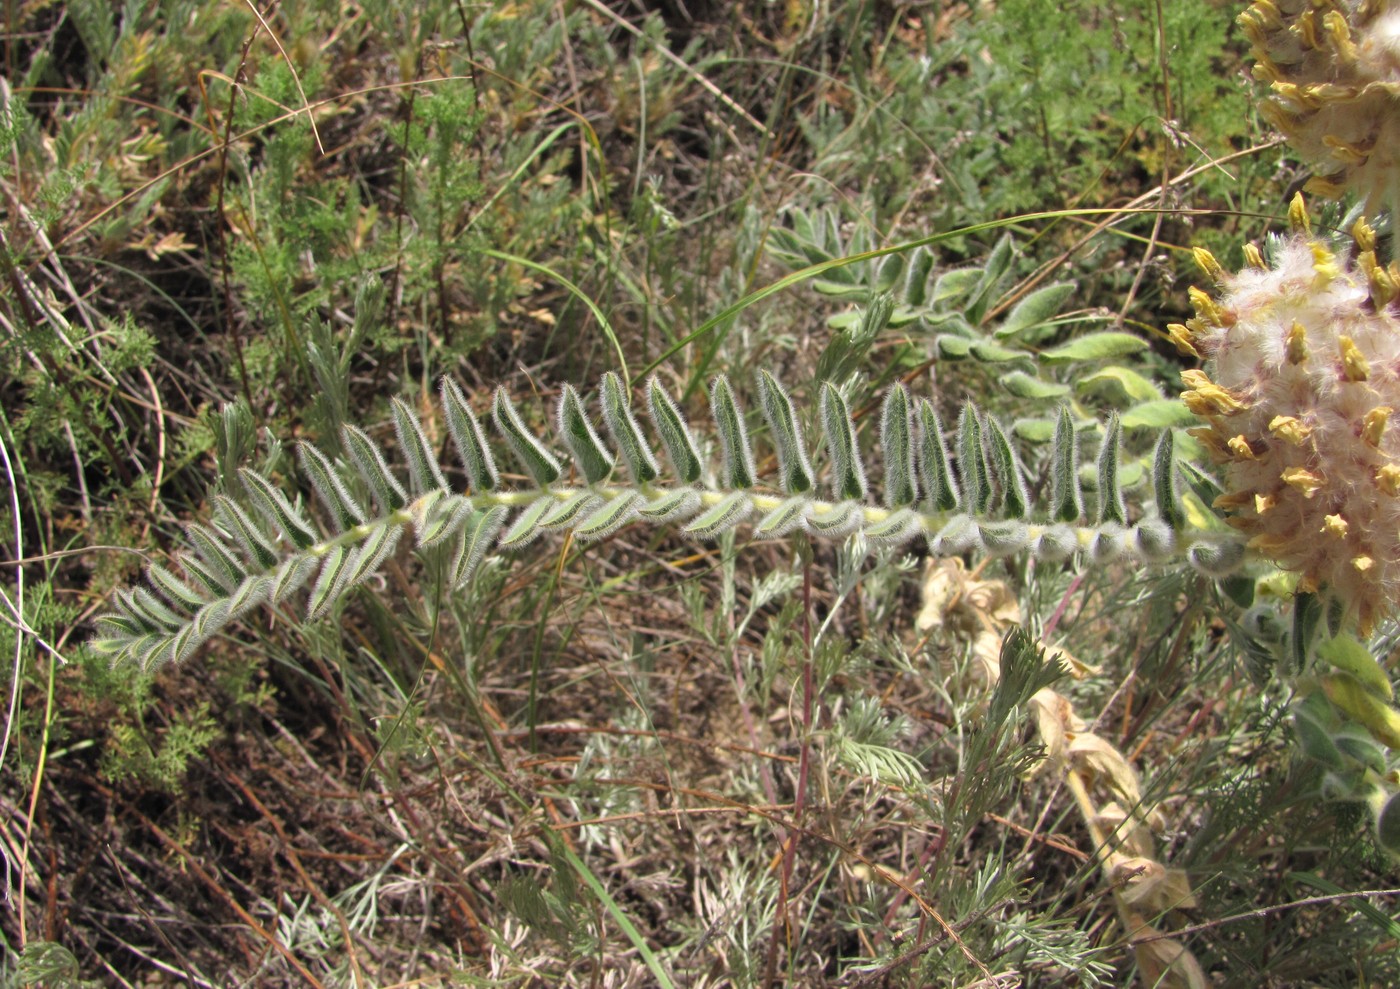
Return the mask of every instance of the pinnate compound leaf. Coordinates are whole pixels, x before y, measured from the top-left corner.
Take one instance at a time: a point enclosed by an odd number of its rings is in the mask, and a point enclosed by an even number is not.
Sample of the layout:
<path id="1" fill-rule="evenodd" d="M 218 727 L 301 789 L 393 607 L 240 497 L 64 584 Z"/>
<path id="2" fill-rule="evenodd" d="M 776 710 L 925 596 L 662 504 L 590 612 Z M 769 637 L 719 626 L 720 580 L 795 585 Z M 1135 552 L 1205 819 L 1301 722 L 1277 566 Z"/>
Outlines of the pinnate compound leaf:
<path id="1" fill-rule="evenodd" d="M 588 418 L 576 390 L 571 385 L 565 384 L 562 389 L 557 412 L 557 430 L 586 481 L 590 485 L 598 484 L 607 479 L 613 468 L 612 457 L 605 448 Z"/>
<path id="2" fill-rule="evenodd" d="M 803 441 L 802 431 L 793 403 L 782 385 L 766 370 L 760 370 L 757 380 L 761 411 L 769 426 L 771 436 L 778 458 L 782 490 L 789 494 L 802 494 L 813 487 L 812 473 Z"/>

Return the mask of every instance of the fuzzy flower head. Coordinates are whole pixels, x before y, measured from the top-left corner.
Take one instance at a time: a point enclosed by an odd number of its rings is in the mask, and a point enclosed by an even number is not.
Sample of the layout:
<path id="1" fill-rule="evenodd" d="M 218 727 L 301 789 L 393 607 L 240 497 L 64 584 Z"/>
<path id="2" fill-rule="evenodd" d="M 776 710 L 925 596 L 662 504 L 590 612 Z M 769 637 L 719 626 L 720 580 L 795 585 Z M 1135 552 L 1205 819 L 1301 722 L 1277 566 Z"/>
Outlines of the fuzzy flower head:
<path id="1" fill-rule="evenodd" d="M 1400 269 L 1376 262 L 1374 232 L 1362 220 L 1352 229 L 1356 250 L 1343 257 L 1310 233 L 1300 198 L 1291 211 L 1294 234 L 1279 244 L 1270 265 L 1253 246 L 1245 251 L 1250 265 L 1238 274 L 1226 274 L 1208 252 L 1197 250 L 1197 259 L 1219 284 L 1218 297 L 1192 288 L 1196 319 L 1169 328 L 1179 347 L 1206 359 L 1206 369 L 1183 371 L 1185 403 L 1209 425 L 1193 431 L 1223 468 L 1224 492 L 1215 505 L 1229 513 L 1229 522 L 1250 537 L 1250 547 L 1299 575 L 1299 591 L 1322 591 L 1341 604 L 1365 632 L 1394 609 L 1400 589 L 1400 423 L 1390 421 L 1400 413 L 1400 321 L 1395 303 Z"/>
<path id="2" fill-rule="evenodd" d="M 1307 189 L 1334 198 L 1349 190 L 1364 198 L 1369 213 L 1400 203 L 1400 5 L 1390 0 L 1257 0 L 1238 20 L 1252 43 L 1256 78 L 1269 84 L 1273 94 L 1260 111 L 1317 170 Z"/>

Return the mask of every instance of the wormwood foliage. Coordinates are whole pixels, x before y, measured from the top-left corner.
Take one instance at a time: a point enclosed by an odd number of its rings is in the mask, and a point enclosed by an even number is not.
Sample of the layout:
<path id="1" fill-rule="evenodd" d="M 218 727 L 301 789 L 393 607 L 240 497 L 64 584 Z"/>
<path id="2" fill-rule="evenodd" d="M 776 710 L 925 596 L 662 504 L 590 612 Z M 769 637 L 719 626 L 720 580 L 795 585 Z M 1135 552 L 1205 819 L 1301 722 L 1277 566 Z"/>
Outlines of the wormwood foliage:
<path id="1" fill-rule="evenodd" d="M 469 487 L 454 492 L 417 415 L 402 400 L 393 402 L 394 425 L 407 476 L 405 483 L 369 434 L 348 423 L 341 430 L 343 461 L 306 442 L 298 448 L 300 467 L 322 506 L 320 526 L 301 503 L 259 472 L 243 467 L 216 497 L 211 521 L 188 526 L 178 574 L 157 563 L 148 566 L 148 585 L 119 592 L 115 611 L 100 618 L 93 647 L 116 663 L 134 663 L 145 669 L 188 659 L 203 642 L 260 605 L 281 603 L 309 584 L 305 615 L 316 621 L 379 569 L 411 528 L 419 550 L 449 549 L 451 583 L 462 590 L 492 550 L 518 550 L 546 533 L 567 531 L 583 542 L 602 540 L 629 523 L 674 524 L 686 535 L 708 541 L 744 523 L 758 539 L 797 533 L 830 540 L 859 534 L 869 545 L 899 545 L 921 535 L 935 554 L 1028 552 L 1043 560 L 1160 562 L 1182 557 L 1211 575 L 1229 572 L 1244 556 L 1233 534 L 1188 528 L 1178 496 L 1172 433 L 1163 431 L 1154 459 L 1152 503 L 1131 523 L 1119 476 L 1119 428 L 1111 418 L 1097 457 L 1096 504 L 1087 505 L 1080 486 L 1078 442 L 1068 409 L 1059 414 L 1044 481 L 1032 486 L 1002 423 L 968 404 L 948 432 L 932 404 L 895 385 L 884 398 L 880 427 L 882 498 L 874 502 L 852 415 L 843 394 L 828 382 L 821 386 L 818 413 L 828 468 L 823 498 L 798 410 L 785 387 L 765 370 L 756 377 L 761 414 L 779 467 L 774 485 L 760 485 L 747 422 L 729 380 L 721 374 L 710 383 L 710 405 L 720 458 L 717 472 L 708 473 L 699 437 L 655 377 L 644 386 L 649 417 L 673 476 L 664 480 L 657 451 L 634 414 L 624 382 L 611 372 L 602 378 L 595 417 L 575 389 L 565 384 L 556 405 L 555 430 L 573 469 L 531 431 L 506 391 L 496 390 L 488 419 L 528 482 L 507 488 L 482 422 L 455 381 L 442 380 L 442 410 Z"/>

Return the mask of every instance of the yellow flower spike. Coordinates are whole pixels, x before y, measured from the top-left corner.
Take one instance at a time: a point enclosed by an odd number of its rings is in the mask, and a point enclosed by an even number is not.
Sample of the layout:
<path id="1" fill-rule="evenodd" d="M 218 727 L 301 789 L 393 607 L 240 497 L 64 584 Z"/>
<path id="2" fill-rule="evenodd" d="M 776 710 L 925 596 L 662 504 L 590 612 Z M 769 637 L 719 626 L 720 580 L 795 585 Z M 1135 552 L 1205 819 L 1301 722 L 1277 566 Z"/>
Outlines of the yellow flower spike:
<path id="1" fill-rule="evenodd" d="M 1347 535 L 1349 527 L 1347 522 L 1340 514 L 1332 514 L 1325 516 L 1323 526 L 1319 531 L 1333 537 L 1343 538 Z"/>
<path id="2" fill-rule="evenodd" d="M 1302 323 L 1295 320 L 1286 338 L 1286 356 L 1289 363 L 1293 365 L 1301 365 L 1308 359 L 1309 351 L 1306 342 L 1306 331 Z"/>
<path id="3" fill-rule="evenodd" d="M 1392 497 L 1400 495 L 1400 465 L 1388 464 L 1377 469 L 1375 476 L 1376 485 L 1386 494 Z"/>
<path id="4" fill-rule="evenodd" d="M 1268 427 L 1271 434 L 1295 447 L 1301 447 L 1312 433 L 1312 429 L 1294 416 L 1278 415 L 1271 420 Z"/>
<path id="5" fill-rule="evenodd" d="M 1250 243 L 1245 243 L 1243 250 L 1244 258 L 1247 266 L 1256 270 L 1263 271 L 1267 270 L 1267 265 L 1257 245 Z"/>
<path id="6" fill-rule="evenodd" d="M 1370 226 L 1364 217 L 1357 219 L 1350 231 L 1359 252 L 1374 252 L 1376 248 L 1376 234 L 1374 228 Z"/>
<path id="7" fill-rule="evenodd" d="M 1307 211 L 1306 203 L 1301 193 L 1295 193 L 1288 210 L 1288 215 L 1290 227 L 1293 232 L 1305 236 L 1311 236 L 1311 226 Z"/>
<path id="8" fill-rule="evenodd" d="M 1194 357 L 1199 359 L 1201 355 L 1197 350 L 1192 342 L 1190 332 L 1187 326 L 1183 324 L 1177 323 L 1168 325 L 1167 330 L 1168 338 L 1176 347 L 1181 354 Z"/>
<path id="9" fill-rule="evenodd" d="M 1255 454 L 1249 442 L 1244 435 L 1240 434 L 1232 438 L 1227 442 L 1227 446 L 1237 459 L 1246 460 L 1251 460 L 1255 459 Z"/>
<path id="10" fill-rule="evenodd" d="M 1351 382 L 1362 382 L 1368 379 L 1370 371 L 1369 362 L 1349 336 L 1342 335 L 1338 337 L 1338 342 L 1344 377 Z"/>
<path id="11" fill-rule="evenodd" d="M 1311 499 L 1325 484 L 1325 479 L 1312 471 L 1301 467 L 1291 467 L 1281 472 L 1280 479 L 1303 494 L 1305 498 Z"/>
<path id="12" fill-rule="evenodd" d="M 1203 273 L 1213 281 L 1219 283 L 1225 276 L 1225 272 L 1213 254 L 1207 249 L 1200 247 L 1195 247 L 1192 251 L 1194 260 Z"/>
<path id="13" fill-rule="evenodd" d="M 1389 406 L 1380 406 L 1373 409 L 1364 416 L 1362 421 L 1361 438 L 1365 443 L 1374 448 L 1378 448 L 1384 435 L 1389 416 L 1395 410 Z"/>

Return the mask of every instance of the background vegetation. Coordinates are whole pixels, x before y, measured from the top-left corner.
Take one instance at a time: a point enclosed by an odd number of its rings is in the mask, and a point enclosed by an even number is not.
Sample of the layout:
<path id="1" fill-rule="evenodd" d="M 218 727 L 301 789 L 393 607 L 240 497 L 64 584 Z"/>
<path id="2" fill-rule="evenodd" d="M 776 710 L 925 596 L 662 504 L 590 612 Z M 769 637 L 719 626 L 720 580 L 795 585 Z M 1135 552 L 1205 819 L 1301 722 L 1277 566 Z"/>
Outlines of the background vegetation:
<path id="1" fill-rule="evenodd" d="M 1056 674 L 1030 640 L 1050 642 L 1074 662 L 1055 687 L 1112 747 L 1136 760 L 1160 859 L 1189 877 L 1195 907 L 1152 919 L 1184 940 L 1217 986 L 1382 985 L 1398 982 L 1394 900 L 1338 895 L 1395 885 L 1358 808 L 1317 800 L 1317 772 L 1291 755 L 1285 690 L 1271 678 L 1265 638 L 1223 589 L 1188 573 L 951 562 L 740 536 L 709 546 L 633 529 L 587 549 L 559 539 L 489 564 L 467 593 L 444 600 L 405 550 L 331 622 L 304 624 L 288 611 L 230 630 L 185 667 L 140 676 L 87 655 L 88 619 L 149 560 L 161 560 L 239 463 L 291 478 L 291 440 L 329 441 L 351 420 L 391 447 L 390 398 L 403 397 L 441 440 L 435 380 L 451 374 L 481 408 L 499 383 L 540 423 L 563 382 L 586 388 L 606 370 L 655 371 L 699 419 L 708 375 L 771 367 L 815 417 L 817 380 L 838 382 L 862 409 L 896 377 L 949 412 L 972 397 L 1013 425 L 1033 469 L 1061 401 L 1086 423 L 1118 410 L 1134 464 L 1161 429 L 1179 426 L 1177 355 L 1161 328 L 1185 315 L 1193 243 L 1237 264 L 1240 244 L 1269 230 L 1297 176 L 1253 111 L 1231 4 L 1004 0 L 998 4 L 619 2 L 286 2 L 266 8 L 192 0 L 7 4 L 0 100 L 0 363 L 7 719 L 0 774 L 6 883 L 3 976 L 18 985 L 1120 985 L 1146 978 L 1099 868 L 1096 828 L 1040 754 L 1025 702 Z M 940 233 L 937 245 L 837 267 L 724 313 L 791 271 Z M 989 681 L 988 661 L 1013 621 L 1025 624 Z M 219 415 L 236 398 L 251 416 Z"/>

